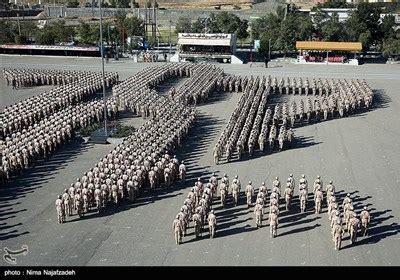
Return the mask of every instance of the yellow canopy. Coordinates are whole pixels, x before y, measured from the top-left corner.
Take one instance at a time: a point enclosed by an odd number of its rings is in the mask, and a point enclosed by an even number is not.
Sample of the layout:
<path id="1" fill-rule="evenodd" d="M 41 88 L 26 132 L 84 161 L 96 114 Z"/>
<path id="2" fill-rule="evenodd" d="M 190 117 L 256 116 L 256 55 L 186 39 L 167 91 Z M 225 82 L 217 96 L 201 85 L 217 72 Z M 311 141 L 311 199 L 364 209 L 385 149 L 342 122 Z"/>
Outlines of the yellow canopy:
<path id="1" fill-rule="evenodd" d="M 333 42 L 311 41 L 297 41 L 296 44 L 296 49 L 307 50 L 312 50 L 331 51 L 335 50 L 338 51 L 360 51 L 362 50 L 362 46 L 361 42 Z"/>

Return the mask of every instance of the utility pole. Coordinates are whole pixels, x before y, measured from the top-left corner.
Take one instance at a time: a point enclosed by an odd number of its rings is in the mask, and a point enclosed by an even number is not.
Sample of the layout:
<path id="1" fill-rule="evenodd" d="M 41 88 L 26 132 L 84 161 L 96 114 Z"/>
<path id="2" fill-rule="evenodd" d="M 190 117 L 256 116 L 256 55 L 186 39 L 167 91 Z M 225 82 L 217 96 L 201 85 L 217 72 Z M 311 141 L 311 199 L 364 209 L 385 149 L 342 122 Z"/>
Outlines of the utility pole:
<path id="1" fill-rule="evenodd" d="M 271 37 L 269 40 L 268 56 L 268 60 L 270 61 L 271 57 Z"/>
<path id="2" fill-rule="evenodd" d="M 17 13 L 17 19 L 19 34 L 20 37 L 21 35 L 21 31 L 19 17 L 19 13 Z"/>
<path id="3" fill-rule="evenodd" d="M 169 20 L 169 54 L 173 53 L 172 52 L 172 48 L 171 35 L 171 28 L 172 22 L 173 21 Z"/>
<path id="4" fill-rule="evenodd" d="M 103 95 L 104 115 L 104 133 L 105 137 L 108 137 L 107 128 L 107 113 L 106 94 L 105 74 L 104 65 L 104 53 L 103 40 L 102 17 L 102 13 L 101 4 L 101 0 L 99 0 L 99 7 L 100 27 L 100 47 L 101 53 L 102 69 Z"/>

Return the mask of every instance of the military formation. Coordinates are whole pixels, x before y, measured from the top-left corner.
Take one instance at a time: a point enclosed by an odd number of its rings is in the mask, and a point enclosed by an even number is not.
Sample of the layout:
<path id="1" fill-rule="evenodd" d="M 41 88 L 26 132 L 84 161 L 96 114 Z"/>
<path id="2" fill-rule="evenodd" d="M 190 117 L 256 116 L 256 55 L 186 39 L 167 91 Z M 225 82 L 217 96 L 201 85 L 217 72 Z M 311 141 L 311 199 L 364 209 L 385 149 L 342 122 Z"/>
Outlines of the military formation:
<path id="1" fill-rule="evenodd" d="M 296 82 L 295 77 L 291 82 L 289 78 L 278 81 L 274 78 L 264 76 L 237 78 L 234 82 L 225 82 L 229 77 L 222 79 L 227 85 L 221 89 L 237 91 L 242 88 L 243 93 L 230 117 L 228 124 L 222 132 L 213 151 L 214 163 L 218 164 L 221 160 L 229 161 L 233 159 L 240 159 L 245 151 L 251 156 L 257 147 L 263 153 L 267 143 L 272 152 L 276 147 L 280 150 L 291 146 L 294 136 L 293 128 L 297 124 L 301 125 L 305 122 L 325 120 L 329 118 L 344 117 L 363 109 L 367 109 L 372 105 L 373 92 L 364 80 L 318 80 L 312 79 L 311 84 L 307 78 L 303 84 L 302 78 Z M 305 102 L 302 98 L 298 103 L 294 102 L 279 104 L 272 107 L 267 105 L 270 94 L 292 94 L 307 95 Z"/>
<path id="2" fill-rule="evenodd" d="M 216 196 L 218 183 L 217 177 L 216 177 L 214 172 L 207 182 L 202 182 L 201 178 L 198 178 L 194 185 L 190 190 L 179 212 L 176 216 L 173 222 L 173 230 L 176 243 L 178 245 L 182 243 L 182 238 L 186 235 L 189 224 L 192 220 L 195 236 L 197 238 L 202 236 L 205 224 L 208 224 L 209 234 L 209 238 L 214 238 L 216 231 L 217 223 L 217 219 L 212 206 L 213 201 Z"/>
<path id="3" fill-rule="evenodd" d="M 361 234 L 366 235 L 370 221 L 370 215 L 365 205 L 359 215 L 356 214 L 352 200 L 351 195 L 347 194 L 341 205 L 341 212 L 339 212 L 339 199 L 336 199 L 336 190 L 332 180 L 326 186 L 324 192 L 322 178 L 318 175 L 313 183 L 309 183 L 305 175 L 303 173 L 299 179 L 297 187 L 298 192 L 299 209 L 301 213 L 307 212 L 307 207 L 310 199 L 314 200 L 314 208 L 315 214 L 320 214 L 324 203 L 324 197 L 326 198 L 327 212 L 329 218 L 332 231 L 332 237 L 335 244 L 335 249 L 339 251 L 344 232 L 348 232 L 351 244 L 355 243 L 359 231 L 361 228 Z M 283 202 L 285 206 L 284 210 L 292 212 L 294 211 L 292 204 L 295 197 L 295 193 L 296 185 L 294 175 L 290 174 L 286 181 L 286 184 L 282 185 L 279 177 L 275 177 L 270 188 L 263 181 L 257 193 L 251 180 L 244 189 L 244 194 L 246 197 L 246 203 L 248 208 L 254 207 L 253 212 L 255 216 L 255 227 L 261 228 L 265 219 L 265 214 L 268 214 L 266 220 L 269 221 L 270 235 L 273 238 L 278 236 L 279 217 Z M 189 193 L 180 212 L 176 217 L 180 222 L 176 229 L 183 229 L 176 236 L 181 238 L 186 232 L 186 228 L 191 216 L 193 221 L 196 234 L 201 233 L 201 227 L 196 228 L 195 221 L 199 221 L 198 225 L 203 225 L 202 222 L 206 216 L 204 212 L 199 212 L 199 216 L 192 217 L 198 211 L 192 209 L 211 209 L 212 201 L 208 202 L 209 195 L 203 196 L 198 192 L 204 186 L 199 178 L 198 181 Z M 240 201 L 242 185 L 237 174 L 230 183 L 228 175 L 224 174 L 220 181 L 218 188 L 220 204 L 225 207 L 230 196 L 234 206 L 240 205 Z M 210 193 L 213 198 L 217 196 L 216 186 L 219 182 L 214 173 L 206 185 L 206 187 L 203 193 Z M 197 208 L 195 201 L 198 200 L 203 208 Z M 308 192 L 312 185 L 312 193 Z"/>
<path id="4" fill-rule="evenodd" d="M 0 183 L 4 183 L 12 176 L 18 175 L 24 170 L 34 165 L 37 160 L 47 158 L 72 139 L 77 130 L 91 125 L 104 119 L 104 104 L 102 100 L 94 98 L 96 93 L 102 89 L 101 74 L 88 72 L 74 72 L 75 74 L 82 75 L 79 81 L 74 80 L 69 84 L 58 86 L 51 90 L 19 102 L 4 109 L 0 116 Z M 116 101 L 107 100 L 108 118 L 117 118 L 117 113 Z M 106 86 L 110 87 L 118 81 L 118 74 L 109 72 L 106 76 Z"/>
<path id="5" fill-rule="evenodd" d="M 91 72 L 85 71 L 70 71 L 60 70 L 38 69 L 3 69 L 3 76 L 6 81 L 8 86 L 12 86 L 14 90 L 15 89 L 23 87 L 39 86 L 44 85 L 64 85 L 78 82 L 89 75 L 96 74 Z"/>
<path id="6" fill-rule="evenodd" d="M 180 102 L 169 96 L 161 96 L 154 90 L 160 83 L 173 76 L 190 76 L 188 84 L 195 85 L 190 81 L 196 79 L 206 80 L 203 76 L 210 77 L 210 72 L 205 69 L 202 64 L 198 65 L 188 64 L 170 64 L 147 68 L 121 83 L 113 88 L 113 98 L 120 110 L 128 110 L 148 120 L 133 134 L 128 137 L 119 145 L 107 155 L 93 168 L 72 184 L 70 188 L 65 190 L 65 198 L 64 202 L 68 205 L 72 204 L 79 217 L 95 206 L 99 211 L 108 205 L 103 203 L 113 201 L 116 206 L 122 199 L 129 198 L 132 202 L 145 189 L 153 191 L 157 188 L 162 187 L 168 188 L 179 179 L 185 182 L 186 174 L 186 166 L 175 157 L 170 157 L 169 153 L 180 146 L 183 138 L 187 135 L 196 117 L 195 107 L 187 106 L 185 102 Z M 198 87 L 199 92 L 209 91 L 209 83 L 203 83 L 204 88 Z M 69 207 L 60 208 L 56 207 L 58 216 L 62 216 L 63 211 Z M 181 96 L 185 94 L 178 89 L 177 96 Z M 100 195 L 95 197 L 96 189 Z M 88 198 L 86 204 L 84 192 Z M 211 72 L 215 67 L 208 67 Z M 78 199 L 73 199 L 78 193 Z"/>
<path id="7" fill-rule="evenodd" d="M 48 158 L 73 138 L 78 129 L 85 128 L 106 119 L 117 119 L 120 112 L 130 111 L 146 120 L 144 124 L 103 157 L 96 165 L 65 188 L 55 201 L 58 223 L 64 223 L 69 216 L 76 215 L 80 217 L 93 210 L 100 212 L 108 207 L 120 205 L 124 201 L 134 202 L 144 191 L 153 191 L 159 188 L 170 188 L 177 180 L 185 183 L 187 168 L 184 161 L 180 161 L 172 152 L 179 148 L 195 122 L 197 112 L 194 105 L 207 101 L 212 92 L 242 92 L 242 95 L 214 149 L 214 158 L 216 165 L 223 157 L 228 161 L 236 157 L 240 159 L 243 153 L 253 154 L 255 147 L 264 152 L 266 142 L 270 150 L 274 150 L 277 143 L 280 150 L 290 146 L 294 138 L 293 127 L 304 122 L 345 116 L 371 106 L 374 93 L 363 80 L 280 79 L 268 77 L 224 75 L 223 70 L 213 65 L 184 63 L 168 63 L 146 68 L 119 84 L 117 73 L 107 73 L 105 79 L 106 88 L 113 88 L 113 94 L 104 102 L 96 97 L 96 93 L 101 91 L 103 83 L 100 73 L 27 69 L 3 69 L 3 75 L 8 85 L 14 88 L 45 85 L 56 85 L 51 90 L 6 107 L 0 116 L 0 184 L 34 165 L 37 160 Z M 199 178 L 189 192 L 173 223 L 173 230 L 176 243 L 181 244 L 191 221 L 194 228 L 196 238 L 201 236 L 208 221 L 209 238 L 215 237 L 217 221 L 212 205 L 219 192 L 218 200 L 224 208 L 231 195 L 234 206 L 240 205 L 242 185 L 237 175 L 231 182 L 225 173 L 220 182 L 214 173 L 207 183 Z M 357 216 L 350 194 L 344 199 L 340 211 L 333 181 L 329 182 L 324 193 L 322 179 L 318 176 L 313 183 L 313 200 L 316 214 L 320 215 L 325 197 L 336 251 L 340 249 L 344 232 L 348 232 L 351 244 L 356 242 L 358 231 L 366 236 L 371 217 L 366 206 Z M 267 207 L 271 238 L 278 236 L 280 204 L 284 202 L 286 211 L 292 211 L 295 188 L 295 181 L 291 173 L 283 189 L 277 176 L 269 190 L 263 181 L 257 193 L 251 180 L 244 189 L 247 207 L 254 209 L 256 227 L 261 229 Z M 273 107 L 268 107 L 269 94 L 292 94 L 307 95 L 305 101 L 278 104 Z M 298 197 L 300 212 L 306 212 L 310 196 L 306 177 L 302 174 L 298 187 Z M 174 87 L 164 96 L 158 94 L 156 90 L 159 85 L 171 77 L 189 77 L 177 91 Z"/>

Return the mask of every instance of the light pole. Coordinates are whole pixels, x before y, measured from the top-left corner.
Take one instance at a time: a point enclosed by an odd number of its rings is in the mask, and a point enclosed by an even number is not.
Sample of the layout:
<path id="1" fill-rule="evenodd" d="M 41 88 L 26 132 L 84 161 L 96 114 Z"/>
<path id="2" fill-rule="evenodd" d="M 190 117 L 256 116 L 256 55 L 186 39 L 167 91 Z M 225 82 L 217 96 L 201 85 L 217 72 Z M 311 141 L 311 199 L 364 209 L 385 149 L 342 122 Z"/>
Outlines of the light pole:
<path id="1" fill-rule="evenodd" d="M 17 13 L 17 19 L 19 34 L 20 37 L 21 35 L 20 20 L 19 19 L 19 13 Z"/>
<path id="2" fill-rule="evenodd" d="M 172 48 L 171 35 L 171 28 L 172 22 L 173 21 L 169 20 L 169 52 L 170 56 L 172 52 Z"/>
<path id="3" fill-rule="evenodd" d="M 104 129 L 105 137 L 108 137 L 107 128 L 107 111 L 106 96 L 105 79 L 104 60 L 104 55 L 103 40 L 103 36 L 102 31 L 103 33 L 102 24 L 102 16 L 101 1 L 103 0 L 99 0 L 99 7 L 100 27 L 100 48 L 101 52 L 102 70 L 103 95 L 104 115 Z"/>
<path id="4" fill-rule="evenodd" d="M 268 56 L 268 60 L 270 61 L 271 57 L 271 37 L 269 40 Z"/>

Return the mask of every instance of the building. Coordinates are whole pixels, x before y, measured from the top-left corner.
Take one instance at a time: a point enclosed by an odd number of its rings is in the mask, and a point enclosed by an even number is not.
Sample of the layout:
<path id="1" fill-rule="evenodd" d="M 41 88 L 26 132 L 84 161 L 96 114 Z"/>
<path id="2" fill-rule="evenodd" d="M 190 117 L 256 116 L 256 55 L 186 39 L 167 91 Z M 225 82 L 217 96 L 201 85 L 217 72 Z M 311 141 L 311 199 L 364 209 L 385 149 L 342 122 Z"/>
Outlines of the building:
<path id="1" fill-rule="evenodd" d="M 333 64 L 340 65 L 338 64 L 359 65 L 358 60 L 356 54 L 357 53 L 362 51 L 362 46 L 361 42 L 332 42 L 310 41 L 296 41 L 296 48 L 299 52 L 296 63 L 301 64 L 320 64 L 324 65 L 329 64 Z"/>
<path id="2" fill-rule="evenodd" d="M 244 63 L 240 59 L 236 57 L 236 34 L 215 34 L 193 33 L 178 33 L 178 41 L 177 52 L 171 59 L 171 61 L 187 61 L 210 60 L 227 63 L 233 63 L 240 64 Z"/>

